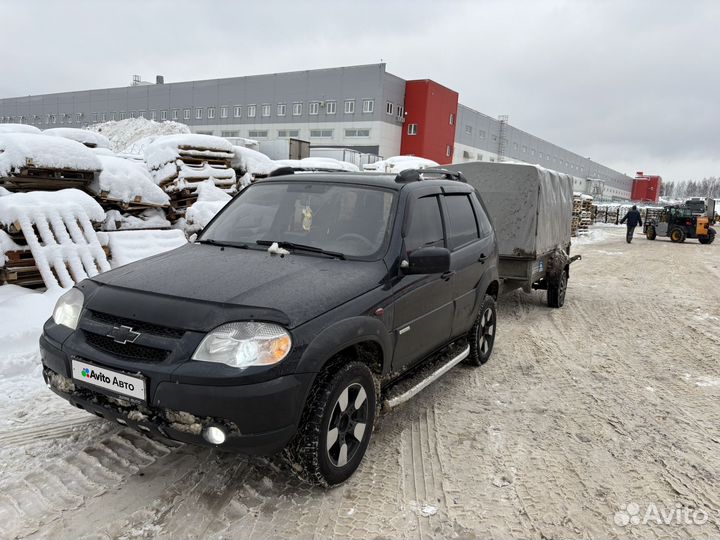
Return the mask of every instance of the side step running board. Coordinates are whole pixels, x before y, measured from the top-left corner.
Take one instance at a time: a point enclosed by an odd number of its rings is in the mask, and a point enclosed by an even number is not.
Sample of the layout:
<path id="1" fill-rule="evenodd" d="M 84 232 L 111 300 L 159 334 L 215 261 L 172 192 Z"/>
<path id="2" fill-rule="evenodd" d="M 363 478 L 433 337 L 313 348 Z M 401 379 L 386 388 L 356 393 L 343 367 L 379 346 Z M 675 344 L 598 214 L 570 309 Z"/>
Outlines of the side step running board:
<path id="1" fill-rule="evenodd" d="M 393 408 L 407 401 L 445 374 L 453 367 L 469 356 L 470 349 L 469 344 L 457 354 L 447 359 L 439 360 L 420 370 L 414 375 L 409 378 L 398 383 L 396 387 L 390 389 L 383 402 L 383 409 L 388 410 Z"/>

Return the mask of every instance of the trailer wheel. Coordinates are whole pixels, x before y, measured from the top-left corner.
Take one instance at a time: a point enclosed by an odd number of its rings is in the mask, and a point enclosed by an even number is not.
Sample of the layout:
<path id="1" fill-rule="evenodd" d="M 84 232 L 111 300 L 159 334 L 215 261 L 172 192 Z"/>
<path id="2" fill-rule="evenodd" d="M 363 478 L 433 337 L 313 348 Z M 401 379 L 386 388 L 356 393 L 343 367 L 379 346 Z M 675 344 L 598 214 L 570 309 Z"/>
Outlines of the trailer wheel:
<path id="1" fill-rule="evenodd" d="M 492 352 L 494 343 L 496 326 L 496 303 L 492 296 L 486 295 L 480 308 L 475 322 L 468 335 L 470 350 L 469 356 L 464 361 L 465 364 L 477 367 L 487 362 Z"/>
<path id="2" fill-rule="evenodd" d="M 646 238 L 649 240 L 655 240 L 657 236 L 656 231 L 654 226 L 651 225 L 647 227 L 646 234 Z"/>
<path id="3" fill-rule="evenodd" d="M 547 294 L 547 303 L 549 307 L 556 308 L 561 308 L 564 304 L 567 287 L 567 282 L 568 280 L 567 273 L 564 269 L 557 283 L 552 283 L 548 285 Z"/>

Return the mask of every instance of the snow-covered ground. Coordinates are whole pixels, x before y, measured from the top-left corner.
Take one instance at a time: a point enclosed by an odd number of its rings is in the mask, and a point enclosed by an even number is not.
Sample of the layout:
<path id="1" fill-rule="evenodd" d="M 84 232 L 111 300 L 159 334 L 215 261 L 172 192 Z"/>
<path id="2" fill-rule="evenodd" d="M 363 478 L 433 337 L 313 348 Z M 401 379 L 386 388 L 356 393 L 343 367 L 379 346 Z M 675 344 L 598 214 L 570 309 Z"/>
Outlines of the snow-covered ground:
<path id="1" fill-rule="evenodd" d="M 460 365 L 406 404 L 381 418 L 361 469 L 345 484 L 328 492 L 299 483 L 278 459 L 254 459 L 148 438 L 73 408 L 43 387 L 35 341 L 42 321 L 50 314 L 54 297 L 0 286 L 0 367 L 0 538 L 300 538 L 719 537 L 720 494 L 720 367 L 717 362 L 720 289 L 707 285 L 720 281 L 719 247 L 638 238 L 629 246 L 624 239 L 624 227 L 601 227 L 605 238 L 572 248 L 584 258 L 573 265 L 565 307 L 556 311 L 546 308 L 544 294 L 515 292 L 499 300 L 497 345 L 490 361 L 478 370 Z M 630 504 L 701 509 L 711 517 L 705 523 L 618 525 L 617 516 Z"/>

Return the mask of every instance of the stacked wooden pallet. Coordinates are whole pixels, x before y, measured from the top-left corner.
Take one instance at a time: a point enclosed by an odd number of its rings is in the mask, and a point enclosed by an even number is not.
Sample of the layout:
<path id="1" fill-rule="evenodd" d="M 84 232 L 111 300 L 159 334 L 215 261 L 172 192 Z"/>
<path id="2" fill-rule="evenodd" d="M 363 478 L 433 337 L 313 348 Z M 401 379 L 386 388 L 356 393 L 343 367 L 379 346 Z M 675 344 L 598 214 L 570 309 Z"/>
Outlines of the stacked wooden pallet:
<path id="1" fill-rule="evenodd" d="M 587 234 L 592 221 L 592 197 L 576 193 L 573 197 L 573 209 L 571 227 L 571 236 L 577 236 Z"/>
<path id="2" fill-rule="evenodd" d="M 80 170 L 65 168 L 56 169 L 44 167 L 35 167 L 30 163 L 23 167 L 11 171 L 4 177 L 0 178 L 0 185 L 11 192 L 48 191 L 55 191 L 70 188 L 86 188 L 94 178 L 95 171 Z"/>
<path id="3" fill-rule="evenodd" d="M 159 138 L 148 147 L 145 154 L 147 164 L 156 182 L 170 197 L 170 209 L 167 217 L 173 221 L 184 217 L 186 211 L 198 198 L 197 189 L 200 184 L 210 181 L 217 187 L 230 195 L 237 191 L 235 170 L 231 167 L 235 152 L 226 139 L 201 135 L 178 135 Z"/>

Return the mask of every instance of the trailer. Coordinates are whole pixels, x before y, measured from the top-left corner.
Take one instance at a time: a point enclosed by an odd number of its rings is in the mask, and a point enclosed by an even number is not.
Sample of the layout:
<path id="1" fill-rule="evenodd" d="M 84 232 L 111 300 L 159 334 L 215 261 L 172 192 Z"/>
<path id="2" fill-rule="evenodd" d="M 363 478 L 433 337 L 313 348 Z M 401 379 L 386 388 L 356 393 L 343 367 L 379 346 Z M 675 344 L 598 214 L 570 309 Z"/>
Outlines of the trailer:
<path id="1" fill-rule="evenodd" d="M 448 169 L 461 172 L 465 178 L 481 195 L 495 229 L 499 254 L 499 271 L 503 294 L 520 288 L 527 292 L 536 289 L 547 291 L 547 302 L 550 307 L 561 307 L 564 303 L 571 264 L 581 256 L 570 257 L 573 199 L 573 177 L 534 165 L 515 163 L 469 162 L 447 166 Z"/>

